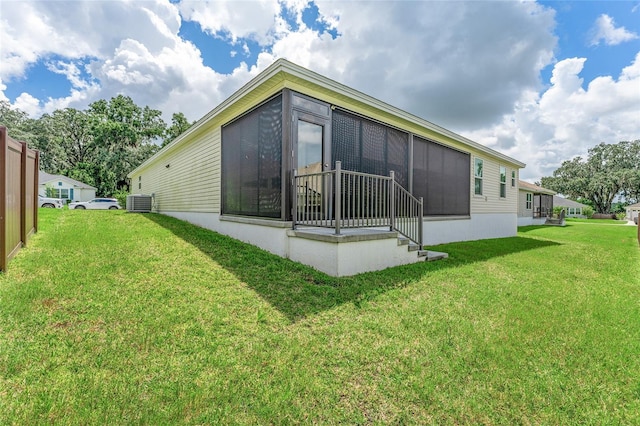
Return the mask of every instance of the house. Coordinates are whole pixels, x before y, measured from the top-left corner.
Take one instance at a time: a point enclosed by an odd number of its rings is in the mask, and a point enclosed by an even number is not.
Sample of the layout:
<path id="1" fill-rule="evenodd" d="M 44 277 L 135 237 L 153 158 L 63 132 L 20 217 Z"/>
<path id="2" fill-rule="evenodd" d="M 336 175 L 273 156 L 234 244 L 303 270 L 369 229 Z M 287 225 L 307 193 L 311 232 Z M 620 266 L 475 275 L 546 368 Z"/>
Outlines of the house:
<path id="1" fill-rule="evenodd" d="M 67 177 L 62 175 L 52 175 L 40 170 L 39 175 L 38 195 L 45 197 L 48 196 L 65 200 L 65 202 L 78 201 L 88 201 L 95 198 L 96 188 L 79 181 Z M 47 188 L 50 188 L 51 195 L 47 195 Z"/>
<path id="2" fill-rule="evenodd" d="M 431 257 L 421 246 L 458 241 L 515 236 L 518 230 L 518 175 L 523 163 L 330 79 L 283 59 L 279 59 L 198 121 L 189 129 L 129 174 L 131 193 L 153 195 L 153 211 L 173 216 L 255 245 L 271 252 L 312 266 L 331 275 L 343 276 L 421 260 L 420 256 Z"/>
<path id="3" fill-rule="evenodd" d="M 548 217 L 552 216 L 553 212 L 555 191 L 550 190 L 524 181 L 519 181 L 518 210 L 518 226 L 543 225 Z"/>
<path id="4" fill-rule="evenodd" d="M 631 221 L 632 221 L 636 220 L 634 219 L 640 217 L 640 203 L 636 203 L 626 207 L 626 218 Z"/>
<path id="5" fill-rule="evenodd" d="M 587 216 L 583 213 L 583 209 L 589 207 L 589 206 L 582 204 L 572 200 L 561 197 L 557 195 L 553 195 L 553 205 L 556 207 L 562 207 L 565 211 L 566 217 L 585 218 Z"/>

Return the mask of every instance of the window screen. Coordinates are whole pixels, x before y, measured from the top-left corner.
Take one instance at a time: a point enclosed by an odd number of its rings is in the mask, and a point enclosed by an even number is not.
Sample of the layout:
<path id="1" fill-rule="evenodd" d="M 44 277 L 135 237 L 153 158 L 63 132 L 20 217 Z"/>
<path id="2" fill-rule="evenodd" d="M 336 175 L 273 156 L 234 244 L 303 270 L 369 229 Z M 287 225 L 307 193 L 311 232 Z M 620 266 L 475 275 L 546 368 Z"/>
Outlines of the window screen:
<path id="1" fill-rule="evenodd" d="M 222 128 L 222 212 L 227 214 L 281 218 L 282 142 L 282 98 L 279 96 Z"/>
<path id="2" fill-rule="evenodd" d="M 424 197 L 424 212 L 426 216 L 451 215 L 468 215 L 470 211 L 470 155 L 418 137 L 414 137 L 413 150 L 413 192 L 415 197 Z"/>
<path id="3" fill-rule="evenodd" d="M 408 134 L 374 121 L 341 111 L 335 110 L 332 115 L 332 165 L 335 169 L 335 161 L 342 161 L 342 169 L 378 175 L 388 176 L 390 171 L 394 170 L 396 179 L 403 187 L 408 188 Z"/>

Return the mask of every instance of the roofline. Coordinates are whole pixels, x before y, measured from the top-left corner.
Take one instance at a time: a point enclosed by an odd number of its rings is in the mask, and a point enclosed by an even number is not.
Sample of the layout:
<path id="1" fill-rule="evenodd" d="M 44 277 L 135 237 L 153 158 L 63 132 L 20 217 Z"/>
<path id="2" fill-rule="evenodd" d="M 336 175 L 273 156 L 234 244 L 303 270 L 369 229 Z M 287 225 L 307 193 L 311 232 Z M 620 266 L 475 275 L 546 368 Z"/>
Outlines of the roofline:
<path id="1" fill-rule="evenodd" d="M 541 193 L 541 194 L 557 196 L 557 192 L 556 192 L 552 190 L 535 185 L 525 181 L 519 180 L 518 181 L 518 188 L 519 190 L 531 192 L 536 193 Z M 530 188 L 533 187 L 535 188 Z"/>
<path id="2" fill-rule="evenodd" d="M 97 188 L 79 181 L 73 179 L 63 175 L 54 175 L 44 172 L 41 173 L 45 173 L 48 175 L 54 177 L 51 179 L 40 181 L 39 179 L 38 184 L 39 185 L 44 184 L 57 180 L 65 180 L 82 189 L 96 189 L 97 191 Z"/>
<path id="3" fill-rule="evenodd" d="M 315 84 L 338 93 L 344 93 L 350 98 L 369 106 L 391 114 L 401 119 L 441 134 L 470 147 L 516 165 L 520 168 L 525 168 L 526 164 L 499 152 L 412 114 L 366 94 L 280 57 L 264 70 L 219 104 L 201 118 L 192 126 L 165 147 L 127 174 L 127 178 L 144 167 L 153 160 L 171 151 L 177 144 L 202 128 L 212 119 L 238 100 L 271 78 L 282 72 Z"/>

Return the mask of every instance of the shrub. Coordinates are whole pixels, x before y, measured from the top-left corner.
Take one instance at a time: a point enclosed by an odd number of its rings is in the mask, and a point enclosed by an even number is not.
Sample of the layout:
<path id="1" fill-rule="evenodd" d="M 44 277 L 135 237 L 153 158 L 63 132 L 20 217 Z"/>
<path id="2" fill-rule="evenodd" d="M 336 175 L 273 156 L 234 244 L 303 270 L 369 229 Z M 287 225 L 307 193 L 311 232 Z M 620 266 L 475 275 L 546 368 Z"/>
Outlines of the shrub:
<path id="1" fill-rule="evenodd" d="M 113 197 L 117 199 L 119 205 L 124 209 L 126 208 L 126 198 L 129 194 L 128 191 L 124 190 L 117 190 L 113 195 Z"/>
<path id="2" fill-rule="evenodd" d="M 592 207 L 588 206 L 582 208 L 582 214 L 586 216 L 587 218 L 591 219 L 594 213 L 594 209 Z"/>

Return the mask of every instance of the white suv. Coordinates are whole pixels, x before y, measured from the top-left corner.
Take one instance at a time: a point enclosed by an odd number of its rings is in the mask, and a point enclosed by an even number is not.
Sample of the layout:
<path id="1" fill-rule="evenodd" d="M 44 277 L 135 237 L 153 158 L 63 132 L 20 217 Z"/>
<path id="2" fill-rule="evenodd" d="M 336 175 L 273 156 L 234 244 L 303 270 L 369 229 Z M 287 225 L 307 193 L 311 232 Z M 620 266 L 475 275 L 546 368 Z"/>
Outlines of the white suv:
<path id="1" fill-rule="evenodd" d="M 69 209 L 108 209 L 112 210 L 121 208 L 115 198 L 96 198 L 86 202 L 73 202 L 69 204 Z"/>
<path id="2" fill-rule="evenodd" d="M 39 207 L 48 208 L 63 208 L 64 204 L 62 199 L 50 198 L 46 197 L 38 196 L 38 205 Z"/>

